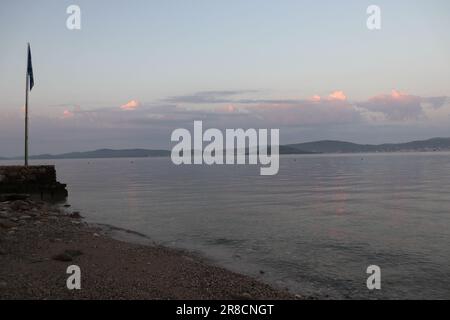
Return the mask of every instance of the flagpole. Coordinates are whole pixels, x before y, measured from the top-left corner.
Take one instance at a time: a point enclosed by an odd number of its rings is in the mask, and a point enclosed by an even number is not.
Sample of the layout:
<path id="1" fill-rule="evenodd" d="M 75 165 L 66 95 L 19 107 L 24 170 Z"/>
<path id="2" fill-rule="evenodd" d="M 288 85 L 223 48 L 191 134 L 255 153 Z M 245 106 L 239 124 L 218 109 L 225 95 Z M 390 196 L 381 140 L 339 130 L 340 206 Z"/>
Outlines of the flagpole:
<path id="1" fill-rule="evenodd" d="M 28 51 L 29 49 L 27 47 L 27 60 L 26 79 L 26 85 L 25 104 L 25 146 L 24 161 L 25 166 L 28 166 L 28 99 L 29 83 L 28 64 Z M 29 44 L 28 42 L 28 46 L 29 48 Z"/>

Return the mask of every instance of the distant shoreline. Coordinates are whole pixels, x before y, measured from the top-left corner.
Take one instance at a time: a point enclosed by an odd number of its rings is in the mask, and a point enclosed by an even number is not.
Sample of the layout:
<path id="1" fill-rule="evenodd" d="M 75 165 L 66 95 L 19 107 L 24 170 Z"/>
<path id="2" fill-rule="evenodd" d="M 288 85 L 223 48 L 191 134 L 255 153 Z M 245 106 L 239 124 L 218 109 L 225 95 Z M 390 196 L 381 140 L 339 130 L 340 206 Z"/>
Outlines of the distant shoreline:
<path id="1" fill-rule="evenodd" d="M 280 156 L 293 156 L 297 155 L 306 156 L 335 155 L 365 155 L 402 154 L 411 154 L 415 153 L 432 154 L 438 154 L 449 153 L 450 150 L 438 150 L 434 151 L 428 150 L 403 150 L 399 151 L 381 151 L 377 152 L 373 151 L 349 152 L 339 152 L 307 153 L 280 153 Z M 38 158 L 30 157 L 30 159 L 35 161 L 40 160 L 91 160 L 114 159 L 128 159 L 163 158 L 168 158 L 171 156 L 155 156 L 151 157 L 139 156 L 131 157 L 133 156 L 117 156 L 115 157 L 98 157 L 60 158 L 56 157 L 42 158 Z M 24 158 L 0 158 L 0 161 L 22 161 Z"/>
<path id="2" fill-rule="evenodd" d="M 369 144 L 359 144 L 341 141 L 327 140 L 303 143 L 282 145 L 279 146 L 279 155 L 309 154 L 348 154 L 371 153 L 425 152 L 450 152 L 450 138 L 433 138 L 427 140 L 413 141 L 404 143 L 371 145 Z M 97 150 L 82 152 L 74 152 L 59 154 L 43 154 L 30 156 L 30 160 L 47 160 L 70 159 L 91 159 L 114 158 L 139 158 L 168 157 L 172 154 L 170 150 L 158 149 L 97 149 Z M 16 157 L 0 157 L 0 160 L 19 160 L 23 158 L 21 155 Z"/>

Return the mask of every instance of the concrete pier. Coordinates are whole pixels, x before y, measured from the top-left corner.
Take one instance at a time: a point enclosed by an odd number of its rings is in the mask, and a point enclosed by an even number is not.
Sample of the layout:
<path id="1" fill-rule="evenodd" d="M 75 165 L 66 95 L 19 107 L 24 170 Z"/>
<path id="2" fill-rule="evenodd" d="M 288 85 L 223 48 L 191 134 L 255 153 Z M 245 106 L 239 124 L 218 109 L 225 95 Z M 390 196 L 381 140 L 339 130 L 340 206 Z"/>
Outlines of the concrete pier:
<path id="1" fill-rule="evenodd" d="M 43 165 L 41 166 L 0 166 L 0 194 L 24 194 L 39 195 L 43 200 L 44 198 L 57 199 L 66 198 L 68 194 L 65 184 L 57 182 L 55 166 L 51 165 Z"/>

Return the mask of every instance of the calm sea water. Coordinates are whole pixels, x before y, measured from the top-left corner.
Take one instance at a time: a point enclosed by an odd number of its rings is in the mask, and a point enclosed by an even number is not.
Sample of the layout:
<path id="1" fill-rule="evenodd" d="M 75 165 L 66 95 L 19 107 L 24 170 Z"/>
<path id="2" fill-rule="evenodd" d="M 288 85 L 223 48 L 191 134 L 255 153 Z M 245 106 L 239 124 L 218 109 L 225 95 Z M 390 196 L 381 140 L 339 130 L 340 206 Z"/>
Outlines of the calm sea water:
<path id="1" fill-rule="evenodd" d="M 69 185 L 69 203 L 92 222 L 104 223 L 140 232 L 165 245 L 197 251 L 222 266 L 251 275 L 279 287 L 286 287 L 296 293 L 324 298 L 425 298 L 450 299 L 450 153 L 325 155 L 282 156 L 278 176 L 260 177 L 258 166 L 174 166 L 168 158 L 61 160 L 55 161 L 59 180 Z M 366 286 L 366 268 L 370 265 L 379 265 L 382 273 L 382 289 L 371 293 Z"/>

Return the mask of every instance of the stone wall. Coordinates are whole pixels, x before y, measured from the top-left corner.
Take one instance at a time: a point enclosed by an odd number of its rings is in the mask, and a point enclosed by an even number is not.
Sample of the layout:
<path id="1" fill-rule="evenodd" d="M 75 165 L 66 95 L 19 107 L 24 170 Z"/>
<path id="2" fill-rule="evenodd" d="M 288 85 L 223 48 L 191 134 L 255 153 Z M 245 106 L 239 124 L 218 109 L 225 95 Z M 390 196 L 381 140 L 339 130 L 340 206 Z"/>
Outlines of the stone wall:
<path id="1" fill-rule="evenodd" d="M 44 166 L 0 166 L 0 194 L 11 193 L 23 193 L 40 194 L 42 198 L 44 195 L 49 195 L 52 197 L 67 197 L 66 185 L 58 182 L 57 183 L 55 166 L 46 165 Z"/>

